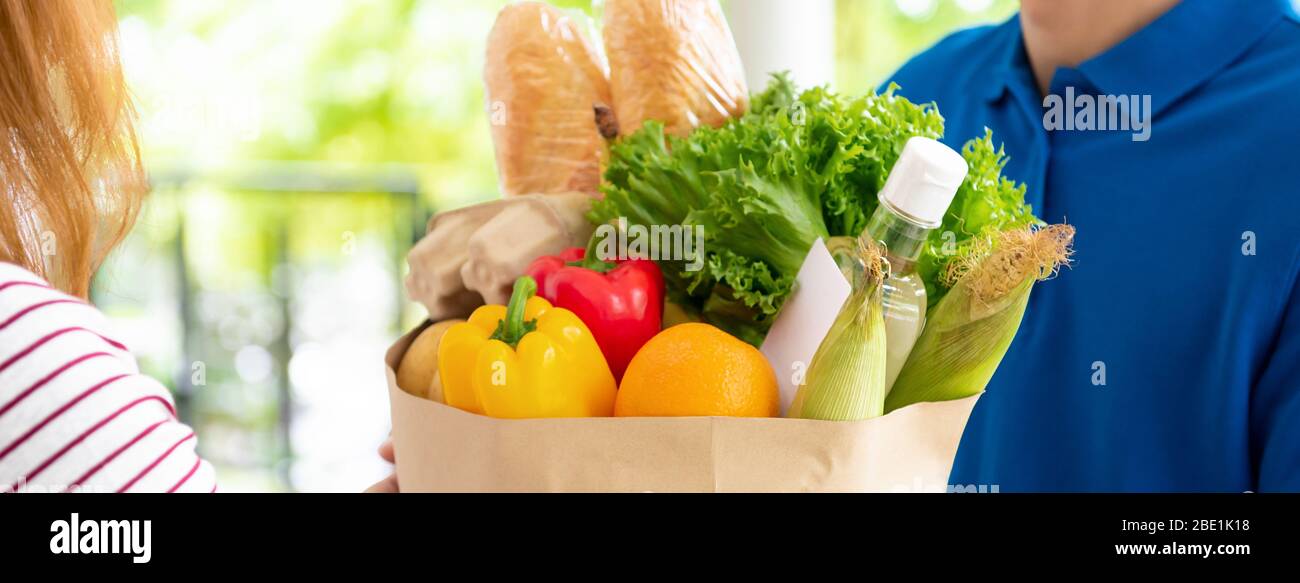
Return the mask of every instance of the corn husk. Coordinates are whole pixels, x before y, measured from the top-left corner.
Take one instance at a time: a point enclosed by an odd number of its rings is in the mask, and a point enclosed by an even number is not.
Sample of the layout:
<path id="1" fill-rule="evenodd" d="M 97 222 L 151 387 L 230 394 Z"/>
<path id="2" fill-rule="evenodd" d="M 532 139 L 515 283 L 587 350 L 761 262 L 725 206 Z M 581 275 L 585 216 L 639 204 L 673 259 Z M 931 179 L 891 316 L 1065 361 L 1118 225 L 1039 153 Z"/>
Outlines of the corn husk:
<path id="1" fill-rule="evenodd" d="M 887 264 L 882 256 L 880 247 L 872 241 L 859 239 L 857 251 L 857 265 L 852 266 L 853 290 L 815 354 L 787 415 L 792 418 L 846 421 L 870 419 L 882 415 L 886 392 L 886 337 L 884 325 L 881 284 L 887 271 Z"/>
<path id="2" fill-rule="evenodd" d="M 1020 229 L 1001 233 L 973 253 L 951 262 L 944 276 L 951 289 L 927 315 L 925 326 L 885 401 L 886 412 L 919 402 L 942 401 L 968 397 L 983 391 L 1006 353 L 1020 325 L 1034 283 L 1052 277 L 1061 266 L 1068 264 L 1075 229 L 1070 225 L 1060 224 L 1039 228 Z"/>

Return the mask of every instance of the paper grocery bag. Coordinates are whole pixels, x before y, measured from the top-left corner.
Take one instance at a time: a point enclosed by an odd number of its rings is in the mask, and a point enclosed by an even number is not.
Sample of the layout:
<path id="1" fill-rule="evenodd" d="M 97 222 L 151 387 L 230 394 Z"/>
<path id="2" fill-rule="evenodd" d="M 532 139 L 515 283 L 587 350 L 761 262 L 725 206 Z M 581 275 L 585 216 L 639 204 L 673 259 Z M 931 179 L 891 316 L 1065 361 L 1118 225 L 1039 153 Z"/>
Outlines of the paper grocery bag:
<path id="1" fill-rule="evenodd" d="M 399 484 L 403 492 L 895 492 L 946 491 L 948 475 L 963 429 L 978 396 L 955 401 L 916 404 L 868 421 L 844 422 L 772 418 L 696 417 L 650 418 L 492 419 L 408 394 L 396 386 L 395 368 L 421 327 L 401 338 L 387 353 L 387 374 Z"/>

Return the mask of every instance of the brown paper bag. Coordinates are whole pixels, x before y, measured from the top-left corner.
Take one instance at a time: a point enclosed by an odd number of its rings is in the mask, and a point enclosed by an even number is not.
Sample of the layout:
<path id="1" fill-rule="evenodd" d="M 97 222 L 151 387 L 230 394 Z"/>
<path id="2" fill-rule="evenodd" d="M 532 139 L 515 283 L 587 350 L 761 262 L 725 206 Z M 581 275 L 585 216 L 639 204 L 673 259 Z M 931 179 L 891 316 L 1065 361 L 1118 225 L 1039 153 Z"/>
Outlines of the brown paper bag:
<path id="1" fill-rule="evenodd" d="M 955 401 L 915 404 L 870 421 L 841 422 L 772 418 L 692 417 L 656 418 L 492 419 L 407 394 L 397 387 L 394 370 L 422 325 L 393 344 L 386 357 L 398 481 L 405 492 L 943 492 L 963 429 L 978 396 Z"/>

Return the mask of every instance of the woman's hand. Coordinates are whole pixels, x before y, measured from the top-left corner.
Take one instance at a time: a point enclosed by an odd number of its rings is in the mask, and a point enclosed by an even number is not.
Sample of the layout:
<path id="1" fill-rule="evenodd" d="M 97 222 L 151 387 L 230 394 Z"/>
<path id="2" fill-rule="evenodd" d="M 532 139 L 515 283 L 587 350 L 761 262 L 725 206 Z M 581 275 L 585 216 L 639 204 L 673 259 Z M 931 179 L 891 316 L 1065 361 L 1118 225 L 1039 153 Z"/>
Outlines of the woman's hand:
<path id="1" fill-rule="evenodd" d="M 369 487 L 363 492 L 370 493 L 399 493 L 396 473 L 393 474 Z M 395 458 L 393 445 L 391 437 L 382 443 L 378 450 L 379 456 L 389 463 L 395 463 Z"/>

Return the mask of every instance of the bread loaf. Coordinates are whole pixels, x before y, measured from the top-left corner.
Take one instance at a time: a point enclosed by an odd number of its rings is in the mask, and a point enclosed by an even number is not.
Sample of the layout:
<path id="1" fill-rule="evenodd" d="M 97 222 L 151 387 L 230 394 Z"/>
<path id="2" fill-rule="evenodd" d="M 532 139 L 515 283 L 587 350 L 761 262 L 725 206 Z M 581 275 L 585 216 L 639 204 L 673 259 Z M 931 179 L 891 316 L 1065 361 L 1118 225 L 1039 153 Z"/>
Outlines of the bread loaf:
<path id="1" fill-rule="evenodd" d="M 507 6 L 500 12 L 489 36 L 484 74 L 488 110 L 501 190 L 506 195 L 565 192 L 596 193 L 600 177 L 600 162 L 606 145 L 595 119 L 598 107 L 608 112 L 611 101 L 604 62 L 598 49 L 570 16 L 541 2 L 522 2 Z"/>
<path id="2" fill-rule="evenodd" d="M 633 133 L 647 120 L 661 120 L 669 134 L 685 135 L 699 125 L 720 126 L 729 118 L 743 115 L 748 105 L 748 91 L 739 54 L 721 8 L 716 0 L 607 0 L 604 15 L 604 45 L 609 56 L 611 93 L 621 135 Z"/>

